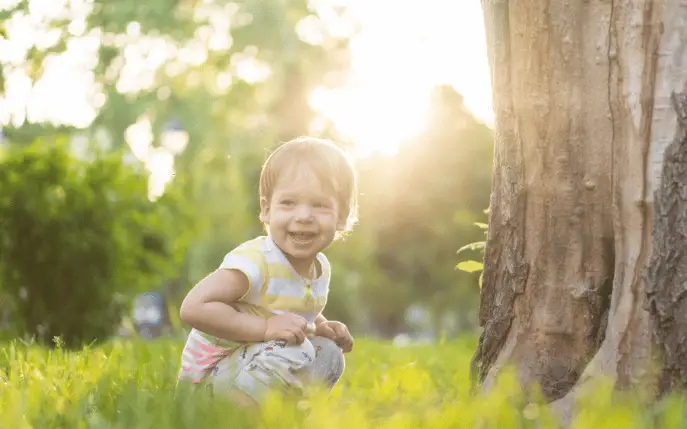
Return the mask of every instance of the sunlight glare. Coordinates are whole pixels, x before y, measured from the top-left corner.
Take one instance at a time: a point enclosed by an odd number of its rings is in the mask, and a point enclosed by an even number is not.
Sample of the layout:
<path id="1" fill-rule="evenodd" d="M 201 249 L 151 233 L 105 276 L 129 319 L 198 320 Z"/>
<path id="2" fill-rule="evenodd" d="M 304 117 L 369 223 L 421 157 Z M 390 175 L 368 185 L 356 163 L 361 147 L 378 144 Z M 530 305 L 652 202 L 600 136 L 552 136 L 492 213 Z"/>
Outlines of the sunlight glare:
<path id="1" fill-rule="evenodd" d="M 426 124 L 426 114 L 429 101 L 428 94 L 417 90 L 411 93 L 412 88 L 400 88 L 391 83 L 385 86 L 369 87 L 361 86 L 330 90 L 319 88 L 311 93 L 310 102 L 313 108 L 331 119 L 344 139 L 354 141 L 356 145 L 356 156 L 363 157 L 378 153 L 392 156 L 396 154 L 400 146 L 404 141 L 422 132 Z M 397 100 L 390 104 L 389 100 Z"/>
<path id="2" fill-rule="evenodd" d="M 489 72 L 484 34 L 482 11 L 479 1 L 426 0 L 420 8 L 416 2 L 388 0 L 317 0 L 323 2 L 345 3 L 351 15 L 360 25 L 361 30 L 350 41 L 351 65 L 347 83 L 341 88 L 316 88 L 311 95 L 310 102 L 312 108 L 333 122 L 342 138 L 355 143 L 357 156 L 367 156 L 374 153 L 393 155 L 398 152 L 399 147 L 423 131 L 426 127 L 431 93 L 434 87 L 444 84 L 452 85 L 463 97 L 465 105 L 479 119 L 491 125 L 493 118 Z"/>
<path id="3" fill-rule="evenodd" d="M 309 96 L 310 105 L 323 116 L 314 122 L 332 121 L 344 140 L 355 143 L 358 157 L 379 153 L 394 155 L 402 144 L 422 132 L 426 126 L 432 88 L 441 84 L 452 84 L 463 96 L 466 107 L 488 124 L 492 122 L 491 95 L 481 7 L 478 0 L 426 0 L 422 3 L 405 0 L 308 0 L 314 14 L 300 22 L 297 32 L 306 43 L 326 45 L 328 40 L 351 36 L 351 66 L 345 86 L 338 88 L 318 87 Z M 127 33 L 115 36 L 95 30 L 85 31 L 85 21 L 93 6 L 93 0 L 29 0 L 30 15 L 19 13 L 4 21 L 8 39 L 0 39 L 0 62 L 4 67 L 6 92 L 0 99 L 0 125 L 21 126 L 25 121 L 72 125 L 83 128 L 90 125 L 106 99 L 93 73 L 100 44 L 114 44 L 123 49 L 123 55 L 113 59 L 104 77 L 106 81 L 116 81 L 116 88 L 123 93 L 133 93 L 154 87 L 156 74 L 161 70 L 173 77 L 192 65 L 200 65 L 207 59 L 209 50 L 229 49 L 233 44 L 230 30 L 251 23 L 252 15 L 240 12 L 232 3 L 221 7 L 211 1 L 193 9 L 194 19 L 207 21 L 207 26 L 200 27 L 194 39 L 182 47 L 166 37 L 143 35 L 138 23 L 130 23 Z M 135 155 L 151 172 L 151 197 L 162 191 L 173 173 L 174 158 L 152 147 L 151 125 L 140 121 L 127 129 L 126 139 Z M 249 46 L 232 55 L 229 68 L 216 77 L 217 92 L 226 92 L 236 78 L 255 84 L 264 81 L 272 75 L 270 64 L 259 58 L 257 47 Z M 65 52 L 51 56 L 41 77 L 33 83 L 24 64 L 31 47 L 51 47 L 59 40 L 60 30 L 51 29 L 49 20 L 67 17 L 72 23 L 67 30 L 72 36 Z M 17 0 L 0 0 L 0 9 L 12 7 Z M 189 76 L 188 86 L 201 79 L 197 73 Z M 348 9 L 341 15 L 334 10 L 342 6 Z"/>
<path id="4" fill-rule="evenodd" d="M 92 70 L 95 66 L 95 59 L 100 45 L 98 39 L 86 36 L 71 39 L 68 44 L 68 49 L 61 55 L 50 55 L 45 61 L 46 66 L 43 74 L 34 84 L 26 106 L 28 121 L 32 123 L 49 122 L 57 124 L 71 124 L 78 128 L 87 128 L 96 117 L 98 100 L 102 93 Z M 69 109 L 63 108 L 65 100 L 71 99 L 79 100 L 72 103 Z"/>
<path id="5" fill-rule="evenodd" d="M 0 114 L 0 126 L 10 124 L 18 128 L 26 121 L 37 123 L 43 122 L 57 125 L 68 124 L 80 128 L 86 128 L 96 116 L 100 91 L 92 71 L 95 64 L 99 47 L 99 39 L 91 35 L 71 38 L 67 44 L 67 49 L 62 53 L 49 55 L 44 62 L 44 71 L 35 82 L 29 77 L 25 63 L 28 50 L 34 45 L 40 49 L 44 49 L 54 45 L 58 40 L 61 31 L 50 28 L 49 19 L 65 16 L 65 3 L 51 3 L 51 7 L 41 8 L 47 3 L 35 0 L 29 3 L 33 15 L 18 13 L 6 21 L 7 39 L 0 39 L 0 63 L 10 65 L 4 72 L 6 80 L 4 97 L 0 100 L 2 107 Z M 71 17 L 82 19 L 90 12 L 90 4 L 86 1 L 73 1 L 69 3 Z"/>
<path id="6" fill-rule="evenodd" d="M 154 200 L 163 195 L 166 187 L 172 179 L 174 174 L 174 155 L 167 149 L 163 147 L 152 147 L 154 137 L 151 122 L 149 118 L 142 116 L 133 124 L 128 127 L 125 132 L 125 140 L 136 159 L 142 162 L 149 174 L 148 181 L 148 193 L 149 199 Z"/>
<path id="7" fill-rule="evenodd" d="M 258 54 L 258 50 L 256 46 L 247 46 L 243 51 L 232 54 L 230 61 L 230 70 L 236 77 L 245 81 L 251 84 L 262 82 L 269 78 L 272 72 L 271 68 L 268 63 L 262 61 L 257 58 Z"/>
<path id="8" fill-rule="evenodd" d="M 141 161 L 145 161 L 148 157 L 149 151 L 154 139 L 152 131 L 152 125 L 149 119 L 144 117 L 138 119 L 135 123 L 129 126 L 125 131 L 125 140 L 132 151 L 133 155 Z"/>
<path id="9" fill-rule="evenodd" d="M 172 179 L 174 174 L 174 155 L 164 148 L 160 147 L 156 147 L 151 150 L 145 164 L 146 168 L 150 174 L 148 180 L 148 193 L 149 199 L 154 200 L 163 195 L 166 187 Z"/>

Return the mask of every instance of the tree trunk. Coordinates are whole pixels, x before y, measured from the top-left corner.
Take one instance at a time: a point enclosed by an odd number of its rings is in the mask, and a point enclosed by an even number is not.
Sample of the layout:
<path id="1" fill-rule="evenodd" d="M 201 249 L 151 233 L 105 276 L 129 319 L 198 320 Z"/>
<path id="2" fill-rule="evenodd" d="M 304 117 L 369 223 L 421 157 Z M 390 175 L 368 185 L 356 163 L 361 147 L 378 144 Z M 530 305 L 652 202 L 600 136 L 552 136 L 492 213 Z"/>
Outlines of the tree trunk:
<path id="1" fill-rule="evenodd" d="M 566 0 L 483 0 L 495 111 L 495 159 L 479 323 L 484 327 L 473 361 L 475 374 L 488 390 L 504 365 L 513 365 L 523 385 L 538 383 L 547 397 L 567 416 L 582 381 L 601 373 L 614 379 L 619 387 L 632 386 L 646 379 L 651 347 L 649 312 L 645 311 L 645 275 L 652 248 L 653 190 L 658 187 L 663 153 L 675 134 L 676 114 L 670 103 L 670 94 L 687 82 L 687 3 L 683 0 Z M 654 274 L 656 281 L 672 282 L 669 291 L 652 297 L 663 324 L 684 324 L 685 316 L 674 317 L 681 308 L 668 303 L 683 298 L 674 284 L 682 278 L 667 271 Z M 674 195 L 658 213 L 678 210 L 674 202 L 686 198 L 684 171 L 675 167 L 672 180 L 682 180 L 682 189 L 671 184 Z M 660 264 L 671 266 L 682 260 L 680 251 L 663 250 Z M 666 345 L 668 336 L 675 345 L 682 339 L 672 329 L 656 328 L 657 336 Z M 672 229 L 670 222 L 686 222 L 675 213 L 659 227 Z"/>
<path id="2" fill-rule="evenodd" d="M 651 259 L 648 265 L 647 286 L 647 294 L 651 319 L 652 343 L 663 361 L 659 382 L 659 394 L 664 394 L 676 388 L 687 392 L 687 301 L 685 297 L 687 290 L 687 85 L 685 91 L 673 96 L 675 109 L 678 114 L 678 129 L 674 141 L 665 151 L 660 188 L 655 193 L 655 217 Z"/>

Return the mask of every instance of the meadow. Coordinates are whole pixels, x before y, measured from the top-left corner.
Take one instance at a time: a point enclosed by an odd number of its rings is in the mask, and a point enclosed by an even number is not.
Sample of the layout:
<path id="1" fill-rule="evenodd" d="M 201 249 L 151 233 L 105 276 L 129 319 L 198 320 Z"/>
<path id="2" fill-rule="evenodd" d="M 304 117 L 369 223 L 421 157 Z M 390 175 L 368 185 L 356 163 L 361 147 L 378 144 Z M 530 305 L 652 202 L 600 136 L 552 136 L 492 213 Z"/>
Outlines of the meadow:
<path id="1" fill-rule="evenodd" d="M 44 428 L 112 429 L 119 428 L 246 428 L 390 428 L 554 428 L 559 426 L 546 407 L 536 401 L 526 404 L 513 378 L 506 373 L 489 395 L 470 394 L 469 363 L 475 344 L 473 337 L 432 344 L 398 348 L 387 342 L 359 340 L 353 353 L 348 355 L 346 373 L 330 395 L 312 395 L 307 401 L 298 403 L 277 397 L 271 399 L 259 416 L 249 415 L 226 404 L 208 401 L 204 396 L 189 397 L 174 391 L 181 342 L 169 340 L 150 341 L 116 340 L 100 346 L 71 352 L 61 348 L 47 349 L 17 341 L 4 344 L 0 353 L 0 426 L 13 429 Z M 610 389 L 600 386 L 583 404 L 583 410 L 571 427 L 578 428 L 684 428 L 684 403 L 673 397 L 649 409 L 630 399 L 613 400 Z"/>

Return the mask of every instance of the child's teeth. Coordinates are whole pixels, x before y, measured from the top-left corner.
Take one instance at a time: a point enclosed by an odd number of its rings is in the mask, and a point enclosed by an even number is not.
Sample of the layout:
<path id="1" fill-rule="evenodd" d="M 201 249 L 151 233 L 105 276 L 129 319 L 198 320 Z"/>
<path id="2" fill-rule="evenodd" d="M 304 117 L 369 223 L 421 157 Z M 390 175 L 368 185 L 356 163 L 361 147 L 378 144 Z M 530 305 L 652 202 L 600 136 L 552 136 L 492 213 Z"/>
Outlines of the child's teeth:
<path id="1" fill-rule="evenodd" d="M 293 233 L 293 238 L 298 241 L 306 241 L 310 240 L 311 236 L 311 234 L 303 233 Z"/>

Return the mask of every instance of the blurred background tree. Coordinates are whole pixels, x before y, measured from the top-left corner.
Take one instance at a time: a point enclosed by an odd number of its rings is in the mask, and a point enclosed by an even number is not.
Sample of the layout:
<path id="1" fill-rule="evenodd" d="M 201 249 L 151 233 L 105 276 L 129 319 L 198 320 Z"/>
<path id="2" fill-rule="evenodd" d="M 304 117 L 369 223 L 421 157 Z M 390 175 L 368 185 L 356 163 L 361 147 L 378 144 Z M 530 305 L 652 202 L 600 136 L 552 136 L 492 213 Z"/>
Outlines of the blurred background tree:
<path id="1" fill-rule="evenodd" d="M 34 152 L 36 145 L 54 146 L 55 138 L 68 140 L 72 162 L 99 165 L 93 153 L 104 152 L 120 158 L 121 168 L 147 174 L 151 206 L 164 205 L 185 214 L 163 227 L 175 232 L 165 239 L 182 254 L 152 280 L 137 266 L 127 268 L 129 277 L 149 279 L 122 291 L 125 303 L 143 289 L 161 290 L 172 303 L 178 303 L 191 286 L 219 264 L 224 254 L 241 242 L 263 232 L 257 217 L 257 183 L 261 164 L 272 147 L 298 135 L 313 134 L 334 139 L 353 151 L 357 142 L 339 130 L 336 122 L 313 107 L 313 95 L 320 89 L 343 86 L 351 67 L 351 40 L 359 29 L 346 2 L 298 1 L 291 2 L 162 0 L 142 3 L 131 0 L 48 2 L 33 1 L 10 2 L 0 17 L 6 40 L 0 49 L 0 92 L 8 101 L 23 91 L 36 96 L 50 86 L 53 96 L 0 116 L 5 148 L 11 148 L 13 162 Z M 357 334 L 388 337 L 414 330 L 435 335 L 444 330 L 450 335 L 474 328 L 478 291 L 475 276 L 455 270 L 458 247 L 481 238 L 482 232 L 473 226 L 488 204 L 492 151 L 491 130 L 465 107 L 462 96 L 449 86 L 435 87 L 423 131 L 405 139 L 394 156 L 379 154 L 357 158 L 361 184 L 361 222 L 353 233 L 327 251 L 336 269 L 326 316 L 346 321 Z M 78 63 L 82 71 L 77 78 L 89 83 L 86 93 L 74 94 L 60 81 L 69 62 Z M 17 308 L 18 291 L 0 283 L 0 295 L 5 308 Z M 88 101 L 78 108 L 60 109 L 62 102 L 77 95 Z M 395 135 L 395 129 L 380 122 L 379 140 Z M 87 292 L 57 277 L 63 290 L 76 294 Z M 10 325 L 31 331 L 35 325 L 12 317 Z M 414 104 L 410 94 L 401 92 L 394 103 Z M 52 231 L 43 231 L 42 243 L 51 250 Z M 0 228 L 15 228 L 0 219 Z M 56 288 L 41 282 L 35 288 Z M 163 202 L 170 191 L 175 197 Z"/>
<path id="2" fill-rule="evenodd" d="M 26 147 L 9 151 L 0 164 L 0 216 L 2 232 L 0 243 L 0 283 L 5 294 L 13 297 L 15 330 L 33 334 L 40 342 L 49 342 L 58 335 L 66 346 L 79 346 L 107 338 L 114 333 L 121 319 L 126 295 L 147 290 L 176 272 L 175 267 L 181 262 L 191 229 L 185 224 L 186 212 L 177 199 L 178 194 L 172 188 L 154 204 L 148 198 L 146 177 L 124 165 L 119 157 L 99 156 L 88 163 L 72 157 L 64 148 L 64 142 L 39 140 Z"/>

